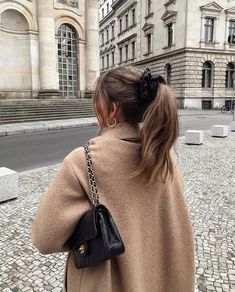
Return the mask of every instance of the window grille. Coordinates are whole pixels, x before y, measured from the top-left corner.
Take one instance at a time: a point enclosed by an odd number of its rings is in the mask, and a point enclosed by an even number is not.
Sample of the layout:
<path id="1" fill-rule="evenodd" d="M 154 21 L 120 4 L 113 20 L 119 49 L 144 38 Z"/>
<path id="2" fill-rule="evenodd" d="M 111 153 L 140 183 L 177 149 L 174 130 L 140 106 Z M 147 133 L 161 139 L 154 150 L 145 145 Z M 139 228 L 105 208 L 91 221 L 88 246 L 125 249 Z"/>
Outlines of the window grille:
<path id="1" fill-rule="evenodd" d="M 125 49 L 126 61 L 128 60 L 129 54 L 129 50 L 128 45 L 125 45 Z"/>
<path id="2" fill-rule="evenodd" d="M 205 21 L 205 42 L 213 42 L 214 32 L 214 19 L 212 18 L 206 18 Z"/>
<path id="3" fill-rule="evenodd" d="M 203 64 L 202 77 L 202 87 L 205 88 L 211 88 L 212 86 L 212 64 L 210 62 L 206 62 Z"/>
<path id="4" fill-rule="evenodd" d="M 151 14 L 152 10 L 152 0 L 147 0 L 147 15 Z"/>
<path id="5" fill-rule="evenodd" d="M 227 66 L 226 71 L 226 88 L 233 88 L 233 77 L 232 79 L 233 74 L 235 71 L 235 67 L 233 63 L 229 63 Z"/>
<path id="6" fill-rule="evenodd" d="M 69 97 L 76 98 L 78 95 L 78 78 L 77 55 L 77 35 L 75 29 L 70 26 L 64 23 L 59 29 L 58 33 L 59 37 L 58 44 L 58 59 L 59 81 L 59 87 L 60 91 L 64 97 L 69 98 Z"/>
<path id="7" fill-rule="evenodd" d="M 148 54 L 151 53 L 152 49 L 152 34 L 148 34 L 147 37 L 147 52 Z"/>
<path id="8" fill-rule="evenodd" d="M 169 86 L 171 83 L 171 79 L 172 69 L 170 64 L 166 64 L 165 70 L 166 72 L 166 82 Z"/>
<path id="9" fill-rule="evenodd" d="M 229 23 L 229 29 L 228 27 L 229 31 L 228 38 L 228 43 L 231 44 L 235 44 L 235 20 L 230 20 Z"/>
<path id="10" fill-rule="evenodd" d="M 167 26 L 168 40 L 168 47 L 172 46 L 173 42 L 173 24 L 172 23 Z"/>

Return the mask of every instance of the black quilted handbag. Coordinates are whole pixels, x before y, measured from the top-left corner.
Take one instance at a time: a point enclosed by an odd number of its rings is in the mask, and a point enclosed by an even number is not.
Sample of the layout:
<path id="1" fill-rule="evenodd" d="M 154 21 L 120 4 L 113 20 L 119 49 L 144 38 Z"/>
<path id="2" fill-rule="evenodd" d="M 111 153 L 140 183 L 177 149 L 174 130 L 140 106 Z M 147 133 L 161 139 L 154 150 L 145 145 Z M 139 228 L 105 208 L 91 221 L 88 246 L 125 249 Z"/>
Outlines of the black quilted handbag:
<path id="1" fill-rule="evenodd" d="M 92 266 L 103 261 L 108 260 L 125 252 L 125 248 L 121 237 L 109 210 L 105 206 L 99 203 L 99 196 L 97 190 L 95 178 L 92 165 L 89 146 L 89 142 L 87 142 L 85 146 L 85 151 L 87 163 L 88 176 L 90 191 L 89 199 L 90 199 L 93 206 L 92 209 L 85 213 L 80 219 L 72 236 L 69 241 L 71 249 L 74 251 L 75 259 L 75 265 L 78 270 L 85 267 Z"/>

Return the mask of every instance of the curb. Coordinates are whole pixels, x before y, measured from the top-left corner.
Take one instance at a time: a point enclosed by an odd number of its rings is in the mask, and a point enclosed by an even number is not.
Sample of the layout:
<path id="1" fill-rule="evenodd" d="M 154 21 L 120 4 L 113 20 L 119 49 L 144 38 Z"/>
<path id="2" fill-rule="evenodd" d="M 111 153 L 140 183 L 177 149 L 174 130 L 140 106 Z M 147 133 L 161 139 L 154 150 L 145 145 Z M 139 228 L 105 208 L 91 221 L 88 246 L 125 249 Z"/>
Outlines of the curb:
<path id="1" fill-rule="evenodd" d="M 90 123 L 79 124 L 63 125 L 59 125 L 51 126 L 47 127 L 47 126 L 44 127 L 40 126 L 35 128 L 31 128 L 27 127 L 24 129 L 14 130 L 4 131 L 0 132 L 0 137 L 17 135 L 20 134 L 27 134 L 43 132 L 59 130 L 63 129 L 76 128 L 82 128 L 86 127 L 97 126 L 97 124 L 96 122 L 92 122 Z"/>

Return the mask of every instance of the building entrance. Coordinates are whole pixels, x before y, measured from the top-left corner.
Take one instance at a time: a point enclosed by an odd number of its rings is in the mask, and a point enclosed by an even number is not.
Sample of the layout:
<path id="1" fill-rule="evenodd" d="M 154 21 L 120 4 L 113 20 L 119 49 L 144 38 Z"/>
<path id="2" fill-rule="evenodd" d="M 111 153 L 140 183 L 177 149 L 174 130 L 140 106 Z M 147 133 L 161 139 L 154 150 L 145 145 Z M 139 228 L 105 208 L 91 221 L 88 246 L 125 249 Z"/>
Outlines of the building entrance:
<path id="1" fill-rule="evenodd" d="M 65 98 L 78 98 L 78 76 L 77 53 L 77 34 L 75 30 L 72 26 L 65 24 L 60 26 L 58 33 L 59 37 L 58 46 L 58 58 L 59 80 L 59 89 L 62 94 Z"/>

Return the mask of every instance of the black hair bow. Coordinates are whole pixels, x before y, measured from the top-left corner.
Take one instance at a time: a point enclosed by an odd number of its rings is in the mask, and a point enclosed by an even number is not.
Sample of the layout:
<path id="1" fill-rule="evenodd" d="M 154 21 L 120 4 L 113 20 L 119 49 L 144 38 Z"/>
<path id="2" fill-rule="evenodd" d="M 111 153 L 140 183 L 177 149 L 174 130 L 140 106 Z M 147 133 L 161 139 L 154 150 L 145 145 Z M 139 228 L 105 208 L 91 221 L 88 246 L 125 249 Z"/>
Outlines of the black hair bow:
<path id="1" fill-rule="evenodd" d="M 153 101 L 157 95 L 157 91 L 158 85 L 159 83 L 163 84 L 167 84 L 166 83 L 164 79 L 161 75 L 152 75 L 149 68 L 147 68 L 144 72 L 141 78 L 140 91 L 139 93 L 141 102 L 146 105 L 150 104 Z"/>

